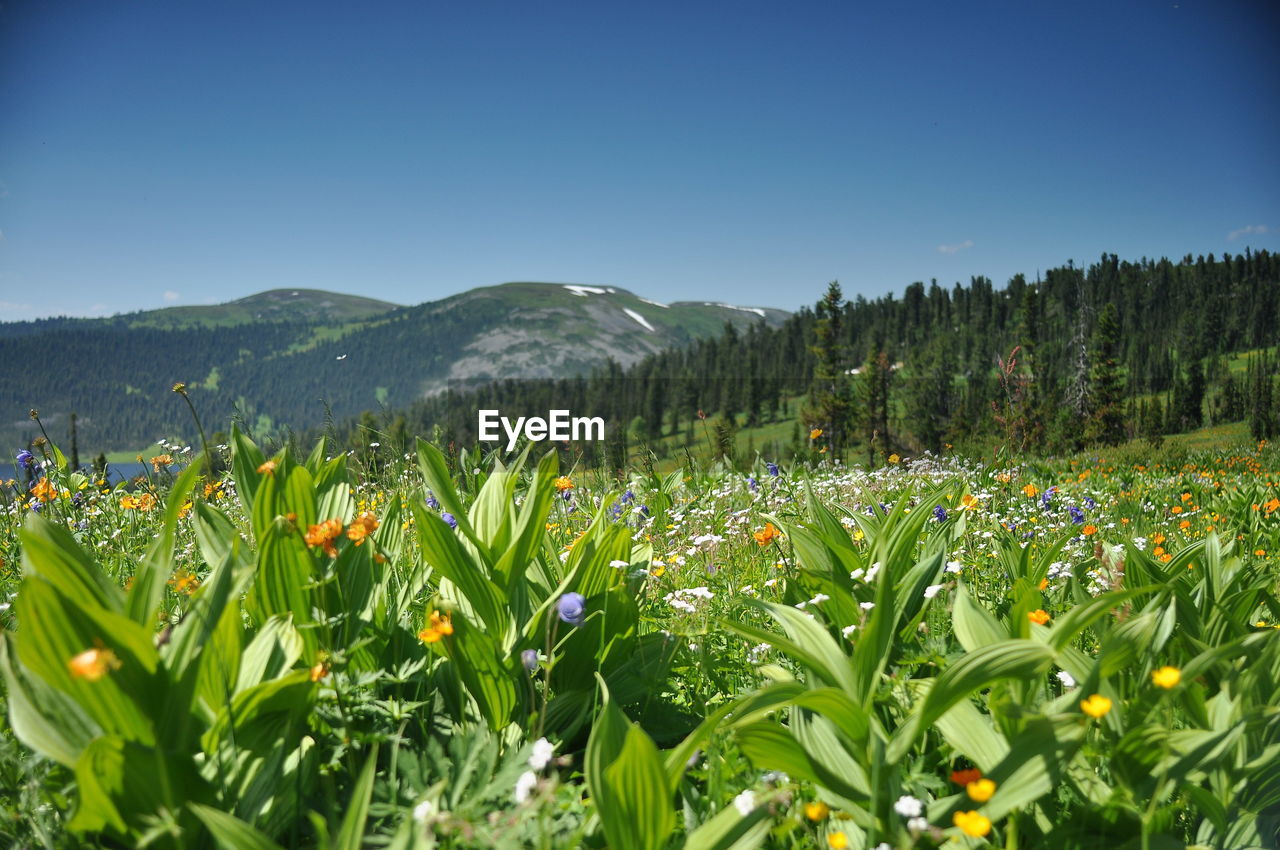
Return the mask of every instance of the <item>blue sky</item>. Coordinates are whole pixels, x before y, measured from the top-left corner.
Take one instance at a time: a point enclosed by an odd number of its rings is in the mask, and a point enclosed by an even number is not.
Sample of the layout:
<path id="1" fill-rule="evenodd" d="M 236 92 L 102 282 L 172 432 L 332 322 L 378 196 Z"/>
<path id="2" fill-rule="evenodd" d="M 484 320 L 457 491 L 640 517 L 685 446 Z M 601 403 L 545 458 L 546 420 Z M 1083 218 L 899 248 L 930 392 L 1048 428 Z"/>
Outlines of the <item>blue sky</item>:
<path id="1" fill-rule="evenodd" d="M 709 299 L 792 308 L 817 300 L 829 279 L 871 297 L 932 277 L 947 285 L 982 273 L 997 281 L 1109 252 L 1130 258 L 1280 249 L 1280 24 L 1272 2 L 751 3 L 437 2 L 370 4 L 19 0 L 0 10 L 0 319 L 84 315 L 226 300 L 276 287 L 316 287 L 414 303 L 513 279 L 617 285 L 660 300 Z"/>

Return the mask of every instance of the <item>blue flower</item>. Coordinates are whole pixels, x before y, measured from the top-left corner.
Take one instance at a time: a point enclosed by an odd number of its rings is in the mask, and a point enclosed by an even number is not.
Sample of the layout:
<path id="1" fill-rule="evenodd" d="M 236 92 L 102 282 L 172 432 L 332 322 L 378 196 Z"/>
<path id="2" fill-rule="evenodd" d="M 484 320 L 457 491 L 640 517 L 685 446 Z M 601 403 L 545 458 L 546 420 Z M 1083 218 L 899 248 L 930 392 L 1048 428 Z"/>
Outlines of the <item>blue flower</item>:
<path id="1" fill-rule="evenodd" d="M 614 519 L 620 518 L 623 512 L 622 504 L 616 501 L 610 508 L 609 512 Z"/>
<path id="2" fill-rule="evenodd" d="M 938 522 L 945 522 L 948 516 L 946 511 L 940 504 L 934 507 L 933 513 Z"/>
<path id="3" fill-rule="evenodd" d="M 1091 510 L 1096 508 L 1096 502 L 1090 497 L 1085 497 L 1083 501 L 1086 508 Z"/>
<path id="4" fill-rule="evenodd" d="M 1077 506 L 1069 506 L 1068 511 L 1072 521 L 1074 524 L 1081 525 L 1085 522 L 1085 516 L 1083 511 Z"/>
<path id="5" fill-rule="evenodd" d="M 642 517 L 648 517 L 650 514 L 649 509 L 643 505 L 639 507 L 638 512 Z"/>
<path id="6" fill-rule="evenodd" d="M 438 501 L 430 491 L 426 497 L 425 502 L 428 507 L 433 510 L 439 509 L 440 506 Z"/>
<path id="7" fill-rule="evenodd" d="M 628 488 L 619 498 L 619 503 L 625 505 L 631 503 L 635 498 L 634 493 Z"/>
<path id="8" fill-rule="evenodd" d="M 775 477 L 780 477 L 780 472 L 778 466 L 773 462 L 768 462 L 766 465 L 770 476 Z"/>
<path id="9" fill-rule="evenodd" d="M 538 666 L 538 652 L 534 649 L 527 649 L 522 651 L 521 656 L 522 664 L 528 672 L 532 672 L 536 670 Z"/>
<path id="10" fill-rule="evenodd" d="M 565 622 L 578 627 L 585 621 L 585 599 L 582 594 L 575 592 L 567 592 L 561 596 L 557 603 L 557 608 L 560 619 Z"/>
<path id="11" fill-rule="evenodd" d="M 441 514 L 441 519 L 453 529 L 457 529 L 457 520 L 451 513 L 445 512 Z"/>
<path id="12" fill-rule="evenodd" d="M 752 492 L 759 492 L 759 485 L 757 480 L 753 477 L 748 476 L 747 482 L 749 487 Z"/>
<path id="13" fill-rule="evenodd" d="M 1042 506 L 1047 509 L 1049 507 L 1054 495 L 1055 495 L 1057 488 L 1055 486 L 1049 488 L 1044 491 L 1041 497 Z"/>

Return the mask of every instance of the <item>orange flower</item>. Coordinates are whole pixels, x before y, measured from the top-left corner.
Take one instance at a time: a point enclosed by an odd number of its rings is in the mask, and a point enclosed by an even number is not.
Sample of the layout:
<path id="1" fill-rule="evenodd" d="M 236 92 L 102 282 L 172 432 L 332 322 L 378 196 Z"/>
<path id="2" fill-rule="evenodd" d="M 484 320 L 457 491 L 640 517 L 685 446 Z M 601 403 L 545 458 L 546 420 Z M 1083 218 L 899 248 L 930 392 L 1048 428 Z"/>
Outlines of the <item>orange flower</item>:
<path id="1" fill-rule="evenodd" d="M 1028 619 L 1032 622 L 1041 625 L 1047 624 L 1051 618 L 1044 609 L 1039 609 L 1028 613 Z"/>
<path id="2" fill-rule="evenodd" d="M 121 666 L 121 662 L 112 650 L 100 647 L 86 650 L 67 661 L 71 676 L 91 682 L 97 681 L 104 677 L 109 671 L 117 669 Z"/>
<path id="3" fill-rule="evenodd" d="M 333 558 L 337 556 L 337 551 L 333 541 L 342 534 L 342 523 L 340 519 L 335 518 L 322 523 L 310 526 L 304 536 L 305 542 L 311 546 L 321 546 L 329 557 Z"/>
<path id="4" fill-rule="evenodd" d="M 965 786 L 982 778 L 982 774 L 980 770 L 976 768 L 954 770 L 950 776 L 951 782 L 957 785 Z"/>
<path id="5" fill-rule="evenodd" d="M 1183 508 L 1179 505 L 1180 506 L 1175 506 L 1170 510 L 1174 514 L 1180 514 L 1183 512 Z"/>
<path id="6" fill-rule="evenodd" d="M 317 682 L 325 677 L 329 674 L 329 667 L 324 661 L 320 661 L 310 669 L 309 678 L 312 683 Z"/>
<path id="7" fill-rule="evenodd" d="M 150 458 L 149 462 L 153 467 L 153 471 L 158 473 L 162 467 L 167 467 L 173 463 L 172 454 L 166 453 Z"/>
<path id="8" fill-rule="evenodd" d="M 1280 510 L 1280 498 L 1274 498 L 1274 497 L 1264 504 L 1263 506 L 1267 514 Z"/>
<path id="9" fill-rule="evenodd" d="M 765 527 L 758 531 L 754 532 L 753 536 L 757 543 L 762 547 L 767 546 L 783 534 L 771 522 L 767 522 Z"/>
<path id="10" fill-rule="evenodd" d="M 1049 582 L 1047 578 L 1043 578 L 1039 584 L 1039 590 L 1044 591 L 1049 586 Z"/>
<path id="11" fill-rule="evenodd" d="M 1185 530 L 1190 527 L 1191 524 L 1189 520 L 1182 520 L 1179 524 L 1180 530 Z"/>
<path id="12" fill-rule="evenodd" d="M 152 493 L 144 492 L 138 498 L 138 509 L 144 512 L 150 511 L 157 503 L 157 499 Z"/>
<path id="13" fill-rule="evenodd" d="M 51 484 L 46 477 L 42 477 L 32 488 L 32 494 L 42 502 L 49 502 L 55 499 L 57 495 L 57 489 Z"/>
<path id="14" fill-rule="evenodd" d="M 1029 498 L 1035 498 L 1039 493 L 1039 489 L 1034 485 L 1029 483 L 1022 488 L 1022 492 Z"/>
<path id="15" fill-rule="evenodd" d="M 258 474 L 267 475 L 274 475 L 278 465 L 275 460 L 267 460 L 258 467 L 257 470 Z"/>
<path id="16" fill-rule="evenodd" d="M 368 536 L 374 532 L 379 526 L 379 522 L 373 512 L 366 511 L 355 518 L 347 530 L 347 536 L 354 542 L 356 546 L 360 546 Z"/>
<path id="17" fill-rule="evenodd" d="M 966 494 L 961 497 L 961 510 L 971 509 L 975 509 L 978 507 L 979 501 L 976 497 L 970 494 Z"/>
<path id="18" fill-rule="evenodd" d="M 1185 503 L 1190 501 L 1192 497 L 1192 494 L 1188 492 L 1181 493 L 1181 502 Z"/>
<path id="19" fill-rule="evenodd" d="M 809 436 L 810 440 L 816 440 L 820 438 L 824 433 L 822 429 L 815 428 L 811 430 L 811 431 Z"/>
<path id="20" fill-rule="evenodd" d="M 177 571 L 170 579 L 169 583 L 176 593 L 188 595 L 193 594 L 200 584 L 198 578 L 190 572 L 185 570 Z"/>
<path id="21" fill-rule="evenodd" d="M 425 643 L 434 643 L 455 632 L 451 622 L 451 614 L 442 614 L 438 611 L 432 611 L 429 617 L 428 625 L 418 633 L 418 637 Z"/>
<path id="22" fill-rule="evenodd" d="M 1085 536 L 1091 536 L 1097 533 L 1098 530 L 1096 526 L 1092 524 L 1086 524 L 1082 530 L 1082 534 Z"/>

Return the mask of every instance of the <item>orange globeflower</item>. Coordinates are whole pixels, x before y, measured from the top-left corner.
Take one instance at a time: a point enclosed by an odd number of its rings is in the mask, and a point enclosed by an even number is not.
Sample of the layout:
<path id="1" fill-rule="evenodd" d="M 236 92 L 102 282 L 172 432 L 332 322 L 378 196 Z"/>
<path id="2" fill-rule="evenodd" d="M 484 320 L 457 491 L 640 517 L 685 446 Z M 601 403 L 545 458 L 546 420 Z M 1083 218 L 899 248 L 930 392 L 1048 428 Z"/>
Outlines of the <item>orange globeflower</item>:
<path id="1" fill-rule="evenodd" d="M 1042 609 L 1038 609 L 1028 613 L 1028 619 L 1032 622 L 1041 625 L 1047 624 L 1051 619 L 1047 612 Z"/>
<path id="2" fill-rule="evenodd" d="M 56 498 L 57 491 L 53 484 L 48 481 L 47 477 L 42 477 L 32 488 L 32 494 L 42 502 L 49 502 Z"/>
<path id="3" fill-rule="evenodd" d="M 68 667 L 72 676 L 91 682 L 97 681 L 104 677 L 109 671 L 117 669 L 121 666 L 121 662 L 112 650 L 100 647 L 86 650 L 68 661 Z"/>
<path id="4" fill-rule="evenodd" d="M 434 643 L 455 632 L 451 622 L 451 614 L 442 614 L 438 611 L 432 611 L 429 616 L 429 624 L 418 633 L 418 637 L 425 643 Z"/>
<path id="5" fill-rule="evenodd" d="M 373 512 L 366 511 L 354 519 L 347 531 L 348 538 L 355 542 L 355 546 L 360 546 L 368 536 L 374 532 L 379 526 L 379 522 Z"/>
<path id="6" fill-rule="evenodd" d="M 321 546 L 329 557 L 333 558 L 337 556 L 337 550 L 333 541 L 342 534 L 342 523 L 340 519 L 334 518 L 319 524 L 311 525 L 304 535 L 305 542 L 310 546 Z"/>
<path id="7" fill-rule="evenodd" d="M 757 543 L 762 547 L 767 546 L 776 539 L 782 536 L 782 533 L 769 521 L 764 528 L 758 531 L 754 532 L 753 536 Z"/>

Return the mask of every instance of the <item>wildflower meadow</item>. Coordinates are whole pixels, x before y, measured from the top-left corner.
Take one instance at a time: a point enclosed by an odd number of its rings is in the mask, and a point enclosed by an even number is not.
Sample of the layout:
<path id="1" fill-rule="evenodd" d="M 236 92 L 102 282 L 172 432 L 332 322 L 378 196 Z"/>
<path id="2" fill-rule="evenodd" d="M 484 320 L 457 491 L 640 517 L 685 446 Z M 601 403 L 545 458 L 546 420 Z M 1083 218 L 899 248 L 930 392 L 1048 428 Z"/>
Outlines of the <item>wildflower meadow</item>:
<path id="1" fill-rule="evenodd" d="M 4 719 L 0 725 L 0 840 L 14 847 L 400 848 L 589 847 L 623 850 L 789 848 L 1272 848 L 1280 827 L 1280 453 L 1267 443 L 1135 463 L 1092 454 L 1048 461 L 893 456 L 875 471 L 832 464 L 689 462 L 664 470 L 645 462 L 611 474 L 534 443 L 515 453 L 449 452 L 429 442 L 374 466 L 320 443 L 269 455 L 237 429 L 203 454 L 178 445 L 151 459 L 144 476 L 115 485 L 75 470 L 51 443 L 16 458 L 29 480 L 8 482 L 0 511 L 0 666 Z"/>

